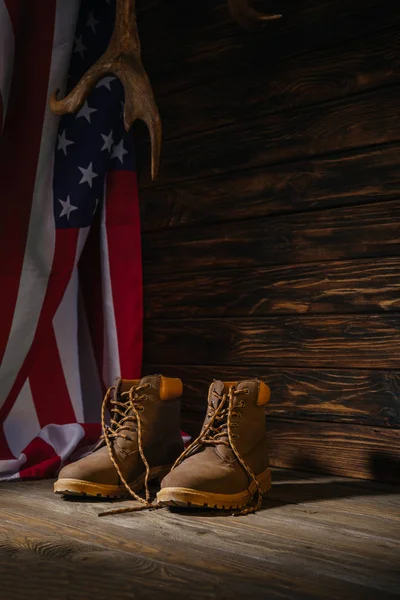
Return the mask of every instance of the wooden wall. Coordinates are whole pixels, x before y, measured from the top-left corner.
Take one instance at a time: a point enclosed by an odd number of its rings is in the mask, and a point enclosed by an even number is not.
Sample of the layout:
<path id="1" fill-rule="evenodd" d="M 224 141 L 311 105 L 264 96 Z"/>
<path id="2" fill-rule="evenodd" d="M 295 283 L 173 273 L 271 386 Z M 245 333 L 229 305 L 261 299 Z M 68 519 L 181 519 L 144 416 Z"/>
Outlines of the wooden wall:
<path id="1" fill-rule="evenodd" d="M 194 433 L 203 419 L 207 386 L 213 377 L 233 379 L 256 375 L 267 381 L 273 390 L 267 414 L 273 464 L 368 478 L 400 480 L 400 8 L 396 0 L 285 0 L 259 2 L 258 6 L 284 12 L 284 18 L 252 34 L 238 28 L 230 19 L 223 0 L 143 0 L 139 20 L 144 60 L 154 88 L 164 123 L 164 145 L 160 176 L 154 185 L 149 178 L 147 144 L 139 146 L 145 299 L 145 371 L 179 375 L 185 380 L 184 426 Z"/>

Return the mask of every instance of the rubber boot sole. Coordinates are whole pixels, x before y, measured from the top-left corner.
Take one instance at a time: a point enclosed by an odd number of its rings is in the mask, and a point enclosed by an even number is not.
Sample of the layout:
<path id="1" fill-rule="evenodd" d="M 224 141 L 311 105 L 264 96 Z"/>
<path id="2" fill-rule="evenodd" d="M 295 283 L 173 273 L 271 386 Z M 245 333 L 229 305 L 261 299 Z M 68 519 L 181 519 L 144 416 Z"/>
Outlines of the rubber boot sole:
<path id="1" fill-rule="evenodd" d="M 58 479 L 54 484 L 54 493 L 72 496 L 106 498 L 113 499 L 131 497 L 125 486 L 121 485 L 100 484 L 93 482 L 83 480 L 68 478 Z M 149 482 L 156 479 L 160 480 L 168 474 L 172 465 L 166 466 L 157 467 L 150 469 Z M 135 492 L 139 492 L 144 487 L 145 477 L 144 473 L 129 485 Z"/>
<path id="2" fill-rule="evenodd" d="M 242 492 L 231 494 L 219 494 L 187 488 L 171 487 L 162 489 L 157 495 L 157 501 L 161 503 L 165 506 L 178 507 L 185 507 L 227 509 L 235 509 L 244 507 L 250 502 L 257 490 L 255 483 L 251 482 L 250 487 Z M 265 471 L 256 477 L 258 483 L 263 493 L 269 491 L 271 487 L 271 474 L 270 469 L 266 469 Z"/>

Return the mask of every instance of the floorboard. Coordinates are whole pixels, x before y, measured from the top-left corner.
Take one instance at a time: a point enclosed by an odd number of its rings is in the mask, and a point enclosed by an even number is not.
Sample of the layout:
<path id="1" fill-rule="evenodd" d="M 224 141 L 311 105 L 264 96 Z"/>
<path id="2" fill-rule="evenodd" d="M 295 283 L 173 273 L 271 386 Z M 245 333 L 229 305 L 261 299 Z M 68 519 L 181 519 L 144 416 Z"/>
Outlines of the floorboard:
<path id="1" fill-rule="evenodd" d="M 212 512 L 173 511 L 166 509 L 98 518 L 98 512 L 111 507 L 110 503 L 66 500 L 54 495 L 50 481 L 4 483 L 0 487 L 0 571 L 1 599 L 20 600 L 27 598 L 83 599 L 174 598 L 217 599 L 243 598 L 332 599 L 340 597 L 353 599 L 396 598 L 400 593 L 400 486 L 274 469 L 274 488 L 265 499 L 262 510 L 254 515 L 239 517 Z M 112 503 L 112 509 L 123 503 Z"/>

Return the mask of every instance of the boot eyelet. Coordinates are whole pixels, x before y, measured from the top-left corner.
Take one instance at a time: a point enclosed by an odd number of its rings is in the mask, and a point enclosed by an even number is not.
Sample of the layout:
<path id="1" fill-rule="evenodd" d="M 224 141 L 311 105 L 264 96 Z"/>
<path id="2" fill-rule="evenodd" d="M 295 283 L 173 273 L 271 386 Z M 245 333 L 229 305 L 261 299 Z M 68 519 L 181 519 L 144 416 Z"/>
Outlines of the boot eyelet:
<path id="1" fill-rule="evenodd" d="M 137 409 L 139 412 L 143 412 L 144 411 L 144 407 L 142 406 L 138 406 Z"/>
<path id="2" fill-rule="evenodd" d="M 239 438 L 239 434 L 233 433 L 231 436 L 231 438 L 235 440 Z"/>
<path id="3" fill-rule="evenodd" d="M 241 400 L 238 406 L 242 408 L 245 408 L 246 406 L 246 402 L 243 400 Z"/>
<path id="4" fill-rule="evenodd" d="M 249 388 L 243 388 L 243 392 L 247 395 L 251 393 Z"/>

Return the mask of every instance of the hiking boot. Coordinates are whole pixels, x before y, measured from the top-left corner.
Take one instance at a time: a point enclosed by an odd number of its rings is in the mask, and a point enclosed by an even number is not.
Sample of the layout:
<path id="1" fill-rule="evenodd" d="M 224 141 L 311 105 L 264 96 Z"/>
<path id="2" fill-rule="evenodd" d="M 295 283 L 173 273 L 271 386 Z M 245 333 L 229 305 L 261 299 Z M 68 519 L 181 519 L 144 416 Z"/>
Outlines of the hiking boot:
<path id="1" fill-rule="evenodd" d="M 140 380 L 120 380 L 108 391 L 103 403 L 102 412 L 103 435 L 93 452 L 89 455 L 64 467 L 60 472 L 58 480 L 54 485 L 54 491 L 60 494 L 114 498 L 132 495 L 140 500 L 136 495 L 144 486 L 146 490 L 146 501 L 149 500 L 147 482 L 156 478 L 161 479 L 170 469 L 183 450 L 183 444 L 180 428 L 180 397 L 182 393 L 182 383 L 180 379 L 168 378 L 158 375 L 144 377 Z M 106 426 L 104 418 L 106 406 L 111 412 L 110 426 Z"/>
<path id="2" fill-rule="evenodd" d="M 258 509 L 262 502 L 262 494 L 271 488 L 271 477 L 269 467 L 265 417 L 265 407 L 270 397 L 270 390 L 264 383 L 256 379 L 238 382 L 230 382 L 214 381 L 209 390 L 207 414 L 200 435 L 183 453 L 178 459 L 169 474 L 162 480 L 161 489 L 157 496 L 158 503 L 168 506 L 191 507 L 205 507 L 223 509 L 248 507 L 240 513 L 245 514 Z M 253 506 L 249 506 L 256 495 L 257 499 Z"/>

